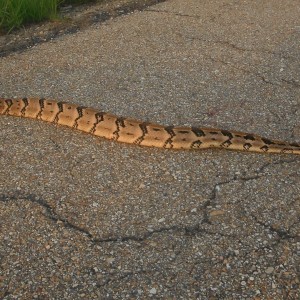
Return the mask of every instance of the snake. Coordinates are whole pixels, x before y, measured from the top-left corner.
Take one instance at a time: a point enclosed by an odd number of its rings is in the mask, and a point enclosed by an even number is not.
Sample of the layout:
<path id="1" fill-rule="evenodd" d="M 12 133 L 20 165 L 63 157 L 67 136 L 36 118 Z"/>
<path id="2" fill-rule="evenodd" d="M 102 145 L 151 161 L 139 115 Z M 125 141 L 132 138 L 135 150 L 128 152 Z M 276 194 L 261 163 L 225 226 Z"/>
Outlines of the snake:
<path id="1" fill-rule="evenodd" d="M 105 112 L 100 111 L 95 109 L 66 102 L 42 98 L 25 98 L 16 99 L 0 98 L 0 115 L 6 115 L 36 119 L 76 129 L 97 136 L 111 140 L 136 145 L 169 149 L 203 149 L 214 148 L 248 152 L 265 153 L 286 153 L 300 155 L 300 144 L 284 142 L 265 138 L 255 134 L 211 128 L 193 127 L 165 126 L 149 122 L 139 121 L 134 119 L 121 117 Z"/>

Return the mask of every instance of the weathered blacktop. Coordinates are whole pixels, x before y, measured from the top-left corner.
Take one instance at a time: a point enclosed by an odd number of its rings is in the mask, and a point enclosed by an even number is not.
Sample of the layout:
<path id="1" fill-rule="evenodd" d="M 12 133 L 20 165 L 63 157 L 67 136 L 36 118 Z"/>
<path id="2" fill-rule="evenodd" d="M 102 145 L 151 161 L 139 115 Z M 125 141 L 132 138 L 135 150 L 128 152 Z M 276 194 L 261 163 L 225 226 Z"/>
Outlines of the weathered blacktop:
<path id="1" fill-rule="evenodd" d="M 300 299 L 300 161 L 297 155 L 264 155 L 212 150 L 184 152 L 136 147 L 104 140 L 66 128 L 37 121 L 0 116 L 0 299 Z M 90 26 L 74 34 L 64 35 L 26 50 L 0 58 L 0 97 L 38 96 L 66 100 L 121 115 L 164 124 L 205 126 L 252 132 L 271 138 L 300 142 L 300 9 L 298 0 L 246 1 L 222 0 L 209 1 L 191 0 L 170 0 L 162 3 Z"/>

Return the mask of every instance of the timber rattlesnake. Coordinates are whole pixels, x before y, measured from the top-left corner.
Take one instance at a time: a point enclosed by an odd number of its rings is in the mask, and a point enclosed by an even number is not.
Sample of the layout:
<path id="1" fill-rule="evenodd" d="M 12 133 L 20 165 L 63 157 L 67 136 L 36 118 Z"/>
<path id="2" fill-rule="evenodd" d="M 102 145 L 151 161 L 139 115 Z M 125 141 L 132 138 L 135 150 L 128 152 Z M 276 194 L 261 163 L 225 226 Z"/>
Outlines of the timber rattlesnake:
<path id="1" fill-rule="evenodd" d="M 300 155 L 300 145 L 295 143 L 288 143 L 267 139 L 254 134 L 216 129 L 192 127 L 183 127 L 165 126 L 143 122 L 127 118 L 118 117 L 108 113 L 98 111 L 94 109 L 58 101 L 34 98 L 12 99 L 8 99 L 0 98 L 0 115 L 7 115 L 38 119 L 56 124 L 64 125 L 73 128 L 98 136 L 122 142 L 144 146 L 149 146 L 161 148 L 184 149 L 198 149 L 217 148 L 264 153 L 288 153 Z"/>

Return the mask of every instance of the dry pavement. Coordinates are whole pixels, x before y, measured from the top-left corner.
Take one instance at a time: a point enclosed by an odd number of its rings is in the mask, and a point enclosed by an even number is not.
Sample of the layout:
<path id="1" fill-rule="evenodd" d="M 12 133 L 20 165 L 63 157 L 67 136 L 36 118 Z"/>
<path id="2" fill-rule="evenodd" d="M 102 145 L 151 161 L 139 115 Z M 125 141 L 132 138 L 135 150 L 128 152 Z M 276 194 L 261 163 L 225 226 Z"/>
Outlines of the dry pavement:
<path id="1" fill-rule="evenodd" d="M 249 154 L 225 151 L 173 151 L 143 148 L 108 141 L 66 128 L 31 120 L 1 116 L 0 122 L 0 299 L 299 299 L 300 213 L 300 161 L 298 156 Z M 300 9 L 298 0 L 245 1 L 225 0 L 170 0 L 153 6 L 91 26 L 74 34 L 65 35 L 22 51 L 0 58 L 0 97 L 35 96 L 66 100 L 121 115 L 164 124 L 206 126 L 252 132 L 272 138 L 300 142 Z"/>

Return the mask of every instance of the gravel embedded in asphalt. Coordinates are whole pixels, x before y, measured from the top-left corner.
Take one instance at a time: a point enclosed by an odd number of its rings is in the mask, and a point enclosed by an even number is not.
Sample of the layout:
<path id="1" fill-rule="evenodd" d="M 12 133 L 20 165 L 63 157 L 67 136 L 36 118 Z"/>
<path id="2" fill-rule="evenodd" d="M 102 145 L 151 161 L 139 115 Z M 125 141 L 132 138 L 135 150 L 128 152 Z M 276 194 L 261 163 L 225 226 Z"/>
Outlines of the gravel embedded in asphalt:
<path id="1" fill-rule="evenodd" d="M 0 116 L 0 253 L 1 257 L 0 280 L 0 298 L 9 299 L 275 299 L 299 299 L 300 163 L 298 156 L 248 154 L 225 151 L 172 151 L 131 146 L 108 141 L 70 129 L 32 120 Z M 252 132 L 271 138 L 300 142 L 299 48 L 300 44 L 299 13 L 296 1 L 243 2 L 227 0 L 217 1 L 188 1 L 172 0 L 92 26 L 71 35 L 64 35 L 46 43 L 39 44 L 21 53 L 13 53 L 0 59 L 0 97 L 38 96 L 65 100 L 120 115 L 164 124 L 205 126 Z"/>

